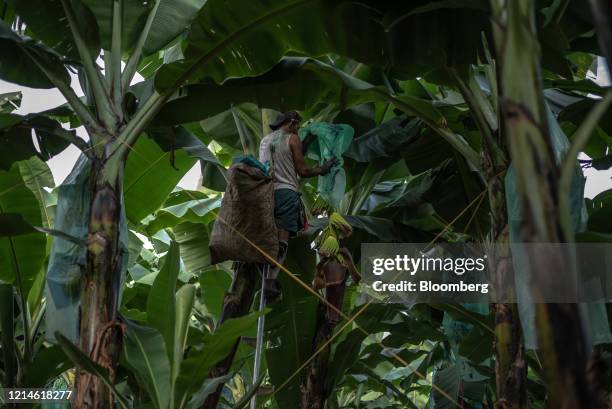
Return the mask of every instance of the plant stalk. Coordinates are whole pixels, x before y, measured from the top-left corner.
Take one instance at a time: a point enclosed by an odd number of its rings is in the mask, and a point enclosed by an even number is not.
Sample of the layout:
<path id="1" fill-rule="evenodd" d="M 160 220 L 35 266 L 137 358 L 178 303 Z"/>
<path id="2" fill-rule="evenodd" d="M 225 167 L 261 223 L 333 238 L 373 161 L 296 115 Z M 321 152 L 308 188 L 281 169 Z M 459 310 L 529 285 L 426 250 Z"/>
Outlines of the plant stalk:
<path id="1" fill-rule="evenodd" d="M 121 71 L 122 53 L 122 46 L 123 0 L 113 0 L 112 35 L 110 62 L 110 67 L 107 66 L 109 78 L 111 99 L 116 109 L 120 112 L 122 97 Z"/>
<path id="2" fill-rule="evenodd" d="M 517 179 L 523 215 L 520 237 L 522 243 L 561 243 L 573 239 L 564 235 L 559 216 L 559 170 L 555 161 L 543 98 L 542 82 L 540 76 L 540 48 L 535 27 L 535 0 L 490 0 L 493 13 L 493 28 L 500 65 L 501 104 L 505 128 L 505 133 Z M 532 294 L 534 298 L 538 333 L 538 346 L 541 353 L 548 393 L 547 407 L 551 409 L 586 408 L 591 409 L 595 407 L 594 393 L 586 380 L 587 354 L 587 344 L 577 304 L 544 304 L 537 289 L 552 285 L 554 277 L 541 273 L 542 268 L 561 273 L 572 266 L 565 254 L 544 254 L 529 252 L 527 263 L 533 279 Z"/>
<path id="3" fill-rule="evenodd" d="M 156 0 L 154 5 L 148 16 L 144 27 L 139 37 L 138 41 L 134 50 L 130 56 L 121 77 L 121 84 L 123 92 L 126 92 L 136 72 L 143 53 L 143 49 L 149 34 L 161 0 Z"/>
<path id="4" fill-rule="evenodd" d="M 118 320 L 117 313 L 124 256 L 119 240 L 121 225 L 120 218 L 122 206 L 122 183 L 125 158 L 112 160 L 96 160 L 92 165 L 91 182 L 93 197 L 90 210 L 89 231 L 87 242 L 87 265 L 81 281 L 80 336 L 80 348 L 97 364 L 108 370 L 111 383 L 115 381 L 115 373 L 122 345 L 122 336 L 121 325 Z M 111 408 L 114 400 L 112 394 L 101 379 L 90 373 L 83 371 L 78 371 L 75 385 L 75 406 L 84 409 L 104 409 Z"/>
<path id="5" fill-rule="evenodd" d="M 111 101 L 104 85 L 101 74 L 95 63 L 94 56 L 92 56 L 81 34 L 76 16 L 69 0 L 60 0 L 70 27 L 78 51 L 88 80 L 90 84 L 99 116 L 102 121 L 107 127 L 114 124 L 116 119 L 111 108 Z"/>

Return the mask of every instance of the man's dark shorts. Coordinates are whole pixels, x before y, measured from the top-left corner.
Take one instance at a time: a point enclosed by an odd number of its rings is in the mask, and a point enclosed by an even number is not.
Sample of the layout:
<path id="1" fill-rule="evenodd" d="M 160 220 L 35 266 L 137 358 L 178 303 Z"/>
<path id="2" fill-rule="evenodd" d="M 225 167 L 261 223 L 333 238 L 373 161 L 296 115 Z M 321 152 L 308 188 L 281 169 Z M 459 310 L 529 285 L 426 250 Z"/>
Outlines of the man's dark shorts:
<path id="1" fill-rule="evenodd" d="M 303 228 L 303 216 L 302 205 L 299 193 L 289 189 L 277 189 L 275 192 L 275 216 L 277 227 L 290 232 L 292 236 L 294 235 Z"/>

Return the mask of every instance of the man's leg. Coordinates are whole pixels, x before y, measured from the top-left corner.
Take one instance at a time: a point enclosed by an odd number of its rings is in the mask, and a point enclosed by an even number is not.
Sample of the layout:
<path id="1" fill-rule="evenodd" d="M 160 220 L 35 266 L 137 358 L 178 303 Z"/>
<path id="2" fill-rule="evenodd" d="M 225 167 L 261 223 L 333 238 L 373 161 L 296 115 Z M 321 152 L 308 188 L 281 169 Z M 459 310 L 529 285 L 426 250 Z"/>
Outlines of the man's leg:
<path id="1" fill-rule="evenodd" d="M 288 242 L 290 234 L 287 230 L 279 229 L 278 232 L 279 247 L 279 251 L 276 259 L 278 263 L 282 265 L 284 262 L 286 257 L 288 246 Z M 277 265 L 273 265 L 273 267 L 270 271 L 269 278 L 277 279 L 280 269 Z"/>
<path id="2" fill-rule="evenodd" d="M 288 189 L 280 189 L 275 192 L 275 216 L 278 229 L 279 251 L 276 258 L 277 264 L 271 265 L 265 287 L 269 300 L 272 300 L 280 295 L 280 286 L 277 279 L 281 269 L 278 265 L 284 264 L 288 249 L 288 242 L 291 235 L 297 233 L 300 229 L 300 216 L 301 204 L 298 192 Z"/>
<path id="3" fill-rule="evenodd" d="M 270 301 L 276 298 L 280 295 L 280 286 L 277 280 L 281 268 L 276 264 L 272 264 L 270 268 L 265 285 L 266 296 Z M 284 263 L 287 253 L 290 234 L 287 230 L 279 229 L 278 228 L 279 250 L 276 259 L 277 263 L 281 265 Z"/>

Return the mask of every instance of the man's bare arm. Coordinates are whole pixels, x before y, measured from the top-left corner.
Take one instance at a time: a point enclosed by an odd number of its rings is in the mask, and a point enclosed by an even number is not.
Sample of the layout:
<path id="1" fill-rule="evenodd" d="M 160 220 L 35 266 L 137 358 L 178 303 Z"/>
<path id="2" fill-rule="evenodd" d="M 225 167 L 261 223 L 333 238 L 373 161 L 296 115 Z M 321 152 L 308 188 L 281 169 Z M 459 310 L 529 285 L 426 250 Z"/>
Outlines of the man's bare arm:
<path id="1" fill-rule="evenodd" d="M 292 154 L 294 165 L 299 176 L 303 178 L 306 178 L 318 176 L 322 174 L 322 168 L 317 166 L 313 168 L 309 167 L 305 164 L 303 149 L 302 144 L 297 134 L 292 134 L 290 137 L 289 143 Z"/>

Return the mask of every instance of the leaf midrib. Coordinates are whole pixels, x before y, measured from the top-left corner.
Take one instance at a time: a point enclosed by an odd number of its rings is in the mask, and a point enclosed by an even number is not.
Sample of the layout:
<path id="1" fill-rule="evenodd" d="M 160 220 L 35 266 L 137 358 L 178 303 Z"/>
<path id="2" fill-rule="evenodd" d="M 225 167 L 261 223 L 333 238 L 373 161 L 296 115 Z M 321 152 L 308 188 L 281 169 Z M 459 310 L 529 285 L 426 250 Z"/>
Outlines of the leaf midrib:
<path id="1" fill-rule="evenodd" d="M 132 337 L 134 338 L 143 357 L 150 376 L 152 381 L 152 385 L 154 389 L 158 405 L 161 409 L 161 399 L 155 376 L 154 377 L 155 373 L 152 369 L 152 367 L 145 350 L 139 338 L 137 337 Z M 127 354 L 127 349 L 126 352 Z"/>

